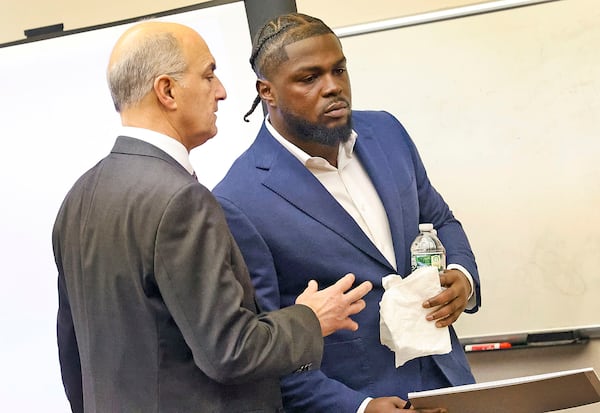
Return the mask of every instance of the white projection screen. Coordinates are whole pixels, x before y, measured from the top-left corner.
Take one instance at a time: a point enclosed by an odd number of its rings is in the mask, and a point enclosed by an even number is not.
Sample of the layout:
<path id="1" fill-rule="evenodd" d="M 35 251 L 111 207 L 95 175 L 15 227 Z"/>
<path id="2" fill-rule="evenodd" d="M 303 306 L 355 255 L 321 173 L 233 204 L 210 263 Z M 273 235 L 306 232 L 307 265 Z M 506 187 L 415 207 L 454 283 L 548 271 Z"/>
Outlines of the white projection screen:
<path id="1" fill-rule="evenodd" d="M 2 186 L 0 256 L 2 264 L 0 299 L 0 317 L 2 321 L 2 336 L 0 343 L 0 411 L 63 413 L 69 410 L 62 386 L 57 355 L 55 320 L 57 307 L 56 274 L 51 245 L 51 229 L 61 201 L 77 177 L 107 154 L 113 145 L 120 122 L 113 108 L 105 79 L 105 70 L 112 45 L 128 25 L 120 25 L 47 40 L 0 48 L 0 74 L 3 84 L 0 110 L 4 157 L 0 165 Z M 219 104 L 218 119 L 219 135 L 192 152 L 192 161 L 201 181 L 210 188 L 218 182 L 233 161 L 251 142 L 262 121 L 259 109 L 247 124 L 241 119 L 255 98 L 254 77 L 248 64 L 251 42 L 243 1 L 161 17 L 160 20 L 179 22 L 195 28 L 206 40 L 217 61 L 217 73 L 227 89 L 228 98 Z"/>

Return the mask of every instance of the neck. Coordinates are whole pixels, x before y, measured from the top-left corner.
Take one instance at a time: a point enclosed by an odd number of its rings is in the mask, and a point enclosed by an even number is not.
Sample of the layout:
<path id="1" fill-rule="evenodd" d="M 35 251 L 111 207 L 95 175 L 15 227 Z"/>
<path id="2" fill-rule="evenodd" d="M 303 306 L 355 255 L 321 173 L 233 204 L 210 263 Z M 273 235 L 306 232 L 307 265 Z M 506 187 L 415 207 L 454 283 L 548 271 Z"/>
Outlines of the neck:
<path id="1" fill-rule="evenodd" d="M 191 150 L 183 141 L 175 129 L 171 125 L 164 113 L 157 112 L 151 108 L 135 107 L 137 108 L 130 108 L 121 111 L 121 125 L 126 126 L 142 128 L 154 131 L 170 137 L 182 143 L 187 148 L 188 152 Z"/>

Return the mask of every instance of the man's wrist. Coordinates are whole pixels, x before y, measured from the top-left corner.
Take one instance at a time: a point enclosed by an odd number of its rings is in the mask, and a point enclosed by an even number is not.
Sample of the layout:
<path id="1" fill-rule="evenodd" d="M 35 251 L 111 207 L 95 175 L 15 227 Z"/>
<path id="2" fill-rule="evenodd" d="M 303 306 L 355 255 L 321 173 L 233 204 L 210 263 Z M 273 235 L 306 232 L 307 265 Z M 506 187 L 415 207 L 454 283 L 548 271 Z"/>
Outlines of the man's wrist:
<path id="1" fill-rule="evenodd" d="M 360 405 L 356 413 L 364 413 L 368 404 L 372 399 L 371 397 L 367 397 Z"/>
<path id="2" fill-rule="evenodd" d="M 446 266 L 448 270 L 455 269 L 461 271 L 466 277 L 469 282 L 471 288 L 467 303 L 466 310 L 470 310 L 476 307 L 477 303 L 475 294 L 474 283 L 473 278 L 468 270 L 459 264 L 450 264 Z"/>

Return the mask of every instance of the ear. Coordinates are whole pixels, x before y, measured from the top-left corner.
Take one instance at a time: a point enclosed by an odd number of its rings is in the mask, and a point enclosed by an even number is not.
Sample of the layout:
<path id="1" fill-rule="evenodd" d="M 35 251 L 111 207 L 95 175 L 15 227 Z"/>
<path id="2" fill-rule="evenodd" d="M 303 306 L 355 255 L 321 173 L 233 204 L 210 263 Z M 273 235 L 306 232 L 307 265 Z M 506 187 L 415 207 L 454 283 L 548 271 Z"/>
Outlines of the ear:
<path id="1" fill-rule="evenodd" d="M 174 79 L 167 75 L 161 75 L 156 78 L 154 82 L 153 89 L 156 95 L 159 102 L 167 109 L 173 110 L 177 109 L 177 104 L 174 93 L 175 83 Z"/>
<path id="2" fill-rule="evenodd" d="M 261 79 L 256 80 L 256 89 L 258 94 L 265 104 L 271 107 L 277 106 L 276 101 L 276 95 L 272 83 L 267 80 Z"/>

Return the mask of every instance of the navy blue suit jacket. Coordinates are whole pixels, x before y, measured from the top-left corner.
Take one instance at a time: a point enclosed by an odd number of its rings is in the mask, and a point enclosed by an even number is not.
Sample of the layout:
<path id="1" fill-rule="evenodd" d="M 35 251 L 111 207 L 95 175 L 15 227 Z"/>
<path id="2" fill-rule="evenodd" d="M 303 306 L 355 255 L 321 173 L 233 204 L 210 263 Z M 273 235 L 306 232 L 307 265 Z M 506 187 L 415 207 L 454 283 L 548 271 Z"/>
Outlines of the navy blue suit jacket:
<path id="1" fill-rule="evenodd" d="M 358 332 L 340 331 L 326 338 L 321 370 L 283 378 L 282 385 L 285 411 L 320 412 L 355 412 L 363 398 L 395 395 L 406 398 L 408 392 L 439 386 L 433 376 L 442 375 L 452 386 L 474 382 L 466 357 L 452 328 L 451 333 L 453 350 L 450 354 L 413 360 L 396 369 L 393 352 L 379 342 L 379 303 L 383 294 L 382 277 L 394 272 L 404 276 L 410 273 L 410 244 L 418 233 L 418 223 L 432 222 L 447 250 L 447 262 L 463 265 L 473 276 L 477 298 L 476 311 L 480 304 L 479 278 L 473 254 L 464 231 L 440 195 L 431 184 L 414 144 L 400 123 L 390 113 L 353 111 L 353 128 L 358 134 L 354 153 L 360 160 L 376 188 L 387 213 L 397 262 L 397 272 L 384 257 L 351 217 L 311 173 L 270 134 L 264 125 L 250 148 L 234 163 L 226 176 L 213 192 L 225 210 L 228 223 L 249 268 L 263 311 L 291 305 L 312 278 L 317 279 L 321 288 L 331 284 L 348 272 L 355 273 L 358 282 L 370 280 L 375 288 L 366 296 L 367 308 L 355 317 L 360 326 Z"/>

